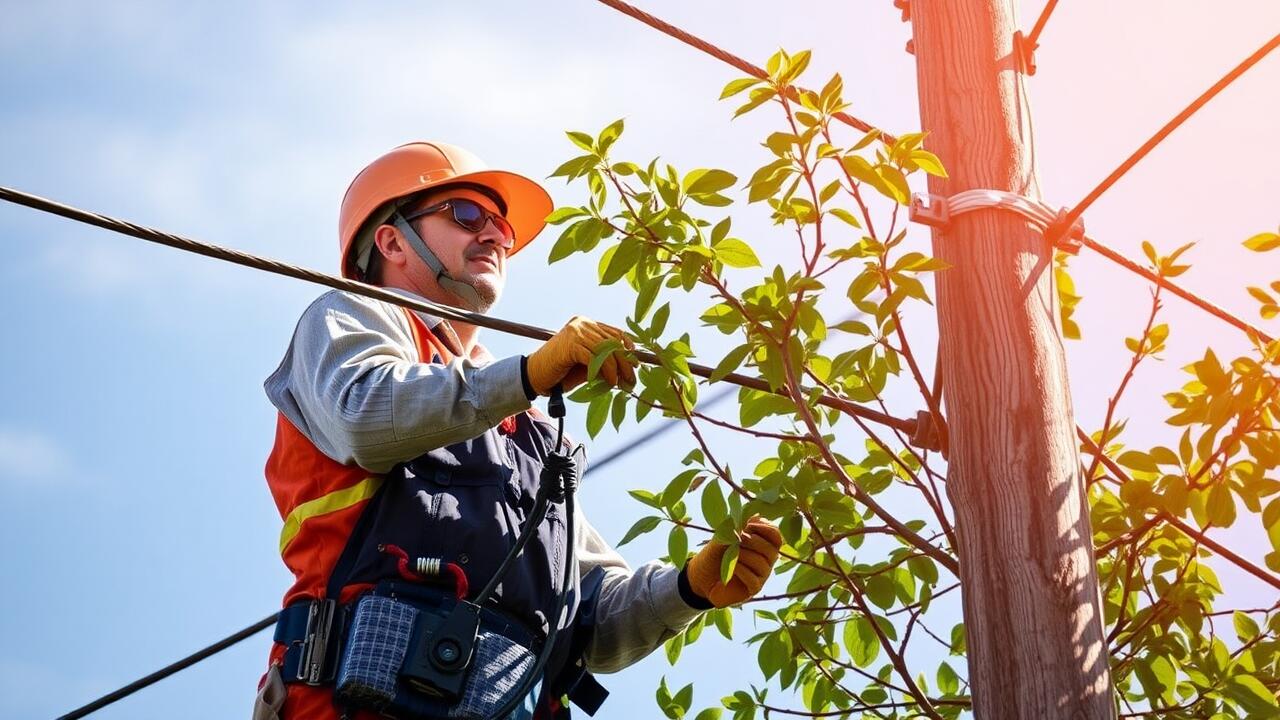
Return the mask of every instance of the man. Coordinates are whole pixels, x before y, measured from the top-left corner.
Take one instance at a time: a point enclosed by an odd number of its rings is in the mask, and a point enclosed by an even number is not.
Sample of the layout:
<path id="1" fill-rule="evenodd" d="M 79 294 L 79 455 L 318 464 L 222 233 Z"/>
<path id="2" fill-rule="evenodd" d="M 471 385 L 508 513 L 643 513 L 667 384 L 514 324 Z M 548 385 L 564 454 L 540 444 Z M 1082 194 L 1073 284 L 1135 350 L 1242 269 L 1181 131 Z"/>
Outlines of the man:
<path id="1" fill-rule="evenodd" d="M 555 437 L 546 418 L 530 408 L 534 397 L 582 383 L 594 349 L 611 338 L 631 343 L 618 329 L 577 316 L 531 355 L 494 360 L 477 341 L 477 328 L 336 290 L 325 294 L 304 312 L 281 364 L 264 385 L 279 414 L 276 441 L 266 468 L 268 483 L 285 523 L 279 549 L 294 575 L 255 710 L 255 718 L 337 718 L 332 695 L 337 640 L 329 637 L 324 600 L 346 607 L 380 583 L 414 575 L 404 561 L 423 556 L 453 567 L 469 581 L 470 595 L 491 579 L 529 511 L 540 471 Z M 535 238 L 554 205 L 543 187 L 523 176 L 489 168 L 465 150 L 440 142 L 402 145 L 374 161 L 355 177 L 342 203 L 339 232 L 342 274 L 401 293 L 485 314 L 501 296 L 509 258 Z M 729 584 L 719 580 L 724 546 L 710 542 L 682 569 L 654 561 L 633 572 L 578 512 L 575 521 L 577 571 L 573 587 L 559 588 L 566 558 L 564 505 L 554 504 L 500 587 L 495 606 L 537 637 L 549 631 L 560 592 L 572 593 L 571 608 L 591 594 L 593 626 L 561 633 L 581 646 L 578 659 L 567 650 L 541 681 L 568 693 L 575 668 L 612 673 L 640 659 L 708 608 L 738 603 L 759 592 L 776 559 L 782 539 L 774 526 L 753 520 L 743 537 L 741 557 Z M 598 375 L 616 387 L 634 383 L 633 363 L 619 349 L 602 364 Z M 565 711 L 548 695 L 539 716 Z M 514 718 L 531 718 L 531 698 Z M 459 579 L 457 593 L 469 592 Z"/>

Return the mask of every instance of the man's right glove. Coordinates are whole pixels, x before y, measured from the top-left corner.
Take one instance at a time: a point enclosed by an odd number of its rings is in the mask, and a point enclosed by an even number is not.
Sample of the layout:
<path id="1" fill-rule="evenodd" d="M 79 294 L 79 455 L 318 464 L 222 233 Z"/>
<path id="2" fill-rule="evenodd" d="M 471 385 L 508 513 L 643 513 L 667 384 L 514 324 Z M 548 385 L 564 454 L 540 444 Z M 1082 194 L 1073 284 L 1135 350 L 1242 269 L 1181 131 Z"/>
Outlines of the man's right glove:
<path id="1" fill-rule="evenodd" d="M 727 584 L 721 581 L 721 563 L 727 546 L 713 539 L 688 561 L 686 571 L 690 588 L 694 593 L 719 608 L 738 604 L 756 595 L 767 580 L 778 557 L 783 539 L 777 527 L 762 518 L 752 518 L 741 535 L 738 559 L 732 576 Z"/>
<path id="2" fill-rule="evenodd" d="M 589 364 L 596 348 L 614 338 L 629 350 L 635 345 L 620 329 L 582 317 L 575 316 L 559 331 L 528 357 L 526 370 L 530 386 L 538 395 L 547 395 L 558 383 L 567 391 L 585 381 Z M 635 382 L 633 363 L 618 349 L 605 359 L 599 369 L 599 376 L 611 385 L 631 387 Z"/>

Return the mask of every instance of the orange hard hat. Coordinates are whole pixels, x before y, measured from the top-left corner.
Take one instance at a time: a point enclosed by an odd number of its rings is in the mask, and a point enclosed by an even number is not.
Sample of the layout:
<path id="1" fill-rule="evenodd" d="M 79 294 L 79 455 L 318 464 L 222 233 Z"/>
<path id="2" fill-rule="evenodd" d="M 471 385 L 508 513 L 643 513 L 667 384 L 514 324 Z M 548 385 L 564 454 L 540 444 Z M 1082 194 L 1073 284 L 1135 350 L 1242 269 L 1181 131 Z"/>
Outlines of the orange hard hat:
<path id="1" fill-rule="evenodd" d="M 392 201 L 430 188 L 459 183 L 478 185 L 495 193 L 505 206 L 505 217 L 515 231 L 514 245 L 507 254 L 514 255 L 540 233 L 555 203 L 539 183 L 516 173 L 492 169 L 470 152 L 457 146 L 435 142 L 412 142 L 398 147 L 373 161 L 356 176 L 347 190 L 341 205 L 339 224 L 341 274 L 348 278 L 358 278 L 355 251 L 369 247 L 375 228 L 389 217 L 393 208 Z"/>

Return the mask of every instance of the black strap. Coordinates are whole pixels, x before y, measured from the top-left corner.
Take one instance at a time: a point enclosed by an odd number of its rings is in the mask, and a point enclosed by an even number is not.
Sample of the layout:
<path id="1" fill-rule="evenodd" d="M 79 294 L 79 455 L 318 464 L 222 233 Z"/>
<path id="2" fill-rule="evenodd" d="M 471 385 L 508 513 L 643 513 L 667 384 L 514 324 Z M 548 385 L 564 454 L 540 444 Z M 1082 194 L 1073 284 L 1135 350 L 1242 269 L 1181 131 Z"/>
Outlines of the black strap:
<path id="1" fill-rule="evenodd" d="M 571 629 L 569 640 L 558 648 L 552 669 L 546 673 L 550 692 L 547 697 L 567 695 L 571 702 L 590 716 L 594 716 L 607 697 L 609 693 L 586 669 L 584 659 L 586 649 L 593 638 L 597 620 L 596 611 L 605 573 L 603 567 L 595 567 L 581 580 L 579 589 L 580 597 L 578 608 Z"/>

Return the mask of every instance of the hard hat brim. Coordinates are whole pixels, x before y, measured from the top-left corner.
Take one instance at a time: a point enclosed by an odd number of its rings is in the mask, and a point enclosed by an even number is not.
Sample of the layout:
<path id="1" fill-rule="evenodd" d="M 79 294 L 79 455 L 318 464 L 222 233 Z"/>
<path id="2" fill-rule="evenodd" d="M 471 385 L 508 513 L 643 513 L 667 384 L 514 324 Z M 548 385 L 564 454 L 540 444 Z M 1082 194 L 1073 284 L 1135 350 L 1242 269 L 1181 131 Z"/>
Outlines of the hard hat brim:
<path id="1" fill-rule="evenodd" d="M 515 243 L 507 253 L 508 257 L 513 256 L 536 238 L 545 227 L 547 216 L 554 210 L 554 202 L 545 189 L 537 182 L 519 174 L 500 170 L 486 170 L 455 175 L 440 183 L 439 188 L 458 183 L 474 183 L 491 189 L 499 195 L 507 206 L 506 218 L 515 231 Z"/>

